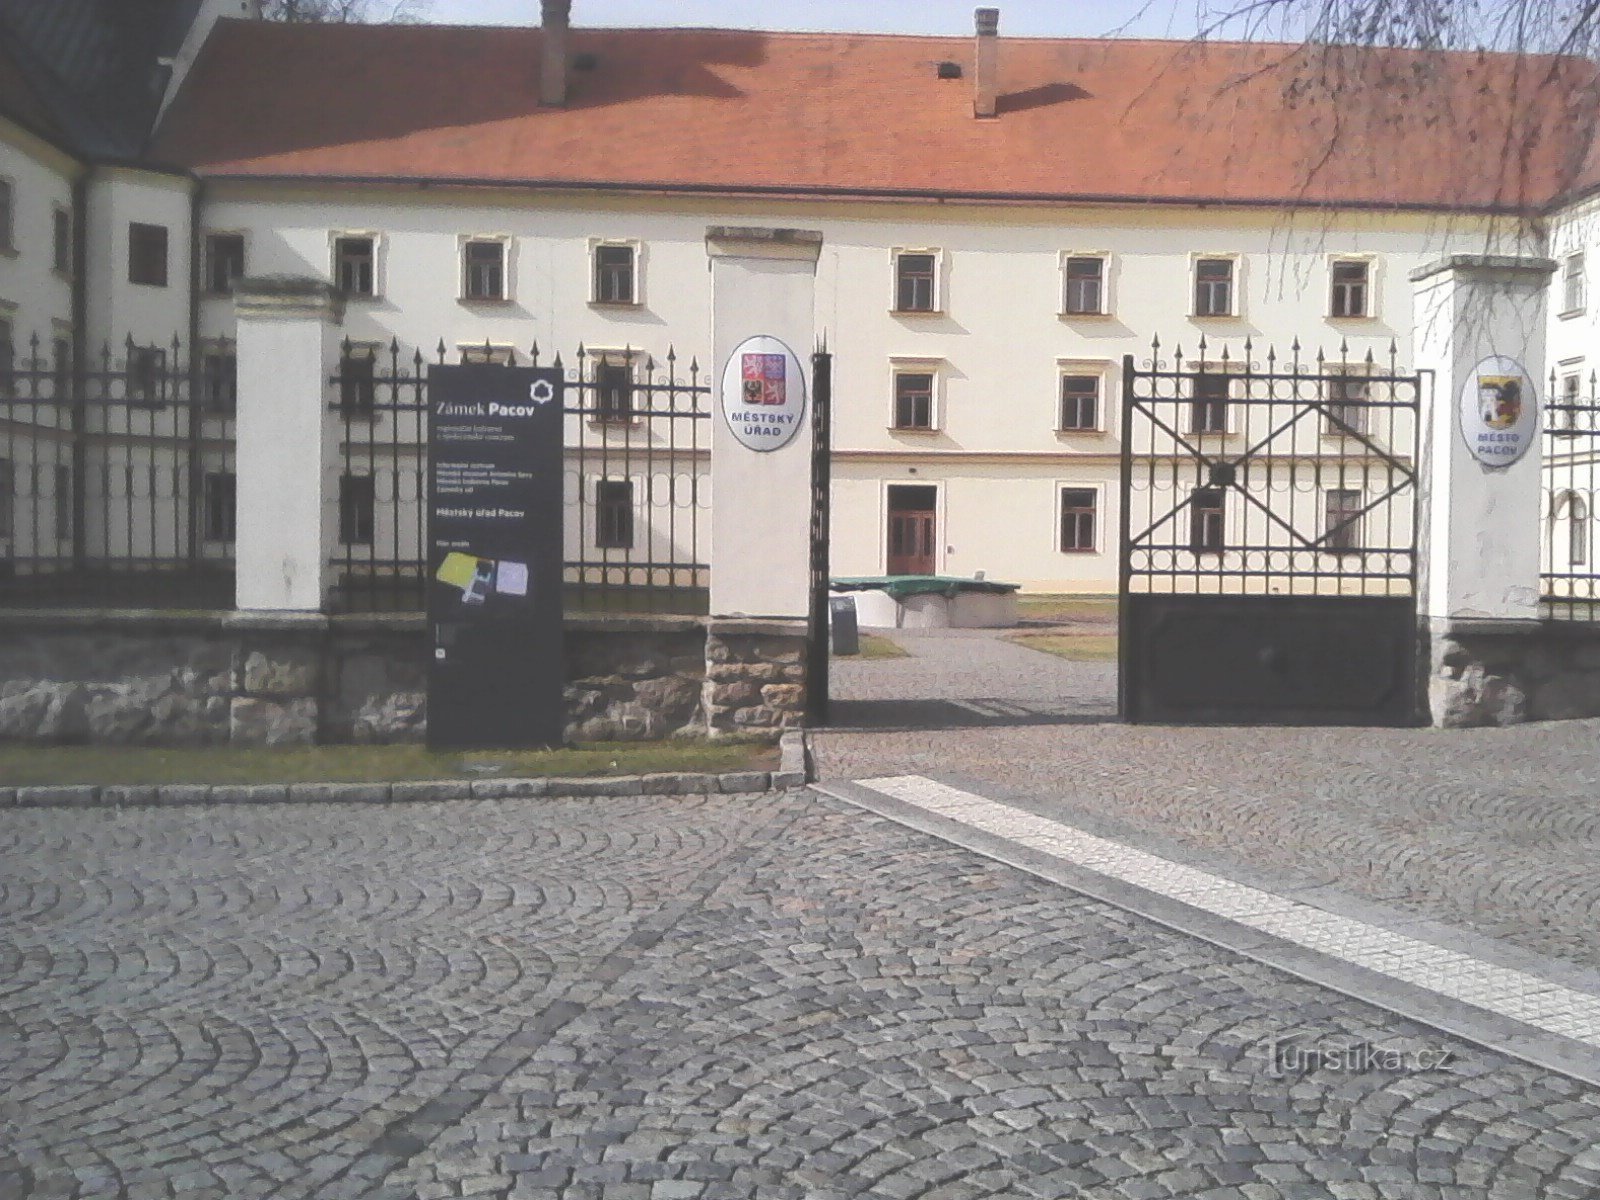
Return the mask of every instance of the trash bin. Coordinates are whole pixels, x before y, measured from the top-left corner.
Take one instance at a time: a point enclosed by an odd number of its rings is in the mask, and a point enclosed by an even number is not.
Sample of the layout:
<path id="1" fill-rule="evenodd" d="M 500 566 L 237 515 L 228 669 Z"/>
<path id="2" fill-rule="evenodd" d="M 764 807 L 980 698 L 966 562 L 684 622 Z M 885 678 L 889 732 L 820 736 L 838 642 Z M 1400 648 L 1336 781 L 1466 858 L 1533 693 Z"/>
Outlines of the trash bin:
<path id="1" fill-rule="evenodd" d="M 860 652 L 856 604 L 854 596 L 837 596 L 829 598 L 831 641 L 832 653 L 836 655 L 855 655 Z"/>

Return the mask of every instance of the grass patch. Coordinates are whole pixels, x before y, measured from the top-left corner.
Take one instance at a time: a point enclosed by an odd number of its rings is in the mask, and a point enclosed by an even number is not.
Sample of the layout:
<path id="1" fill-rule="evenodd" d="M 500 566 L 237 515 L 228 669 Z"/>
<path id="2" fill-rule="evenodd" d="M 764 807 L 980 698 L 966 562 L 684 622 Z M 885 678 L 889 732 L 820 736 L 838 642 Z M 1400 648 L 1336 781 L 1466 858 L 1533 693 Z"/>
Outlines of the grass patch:
<path id="1" fill-rule="evenodd" d="M 1030 622 L 1101 622 L 1108 623 L 1116 621 L 1118 612 L 1118 601 L 1116 597 L 1052 595 L 1018 596 L 1019 617 Z"/>
<path id="2" fill-rule="evenodd" d="M 1098 662 L 1116 661 L 1118 653 L 1118 638 L 1113 635 L 1087 634 L 1028 634 L 1012 637 L 1012 641 L 1027 648 L 1054 655 L 1071 661 Z"/>
<path id="3" fill-rule="evenodd" d="M 859 653 L 855 655 L 835 656 L 852 659 L 888 659 L 908 657 L 908 652 L 896 643 L 883 636 L 863 633 L 859 635 Z"/>
<path id="4" fill-rule="evenodd" d="M 747 739 L 683 739 L 652 743 L 596 743 L 549 751 L 431 751 L 421 746 L 331 746 L 268 748 L 178 748 L 0 745 L 0 783 L 13 786 L 67 784 L 222 784 L 385 781 L 447 779 L 628 775 L 661 772 L 710 772 L 775 769 L 779 751 L 770 741 Z"/>

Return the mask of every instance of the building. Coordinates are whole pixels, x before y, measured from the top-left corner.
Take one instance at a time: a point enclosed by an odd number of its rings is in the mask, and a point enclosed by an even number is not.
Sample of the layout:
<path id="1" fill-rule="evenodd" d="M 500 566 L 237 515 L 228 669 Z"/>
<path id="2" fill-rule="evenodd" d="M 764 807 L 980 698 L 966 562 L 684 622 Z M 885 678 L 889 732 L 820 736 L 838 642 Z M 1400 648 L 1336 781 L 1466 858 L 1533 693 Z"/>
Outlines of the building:
<path id="1" fill-rule="evenodd" d="M 510 359 L 583 347 L 592 383 L 626 390 L 675 356 L 710 365 L 711 327 L 705 236 L 711 226 L 797 227 L 821 231 L 817 321 L 835 355 L 834 572 L 985 574 L 1046 592 L 1115 590 L 1122 357 L 1177 353 L 1216 366 L 1217 388 L 1190 408 L 1196 436 L 1249 441 L 1227 378 L 1252 358 L 1323 355 L 1359 380 L 1368 362 L 1409 364 L 1413 343 L 1411 271 L 1455 252 L 1557 253 L 1563 263 L 1549 337 L 1564 389 L 1593 369 L 1584 262 L 1594 231 L 1589 193 L 1600 178 L 1586 123 L 1556 99 L 1593 90 L 1590 66 L 1556 59 L 1535 95 L 1511 57 L 1344 50 L 1312 63 L 1281 46 L 1001 38 L 987 9 L 973 39 L 669 30 L 568 30 L 562 4 L 546 3 L 545 29 L 283 26 L 254 20 L 242 0 L 146 0 L 140 40 L 115 24 L 121 6 L 89 0 L 47 6 L 0 3 L 0 332 L 19 354 L 37 332 L 51 360 L 90 360 L 104 344 L 133 377 L 161 377 L 173 336 L 197 352 L 220 401 L 198 435 L 215 453 L 191 483 L 184 537 L 221 561 L 228 554 L 226 404 L 234 281 L 245 274 L 325 277 L 344 289 L 350 366 L 387 350 Z M 14 487 L 28 456 L 34 505 L 11 504 L 10 552 L 19 559 L 67 541 L 53 489 L 86 488 L 37 426 L 4 454 Z M 578 472 L 574 492 L 590 508 L 567 532 L 603 551 L 656 534 L 665 516 L 649 480 Z M 1364 502 L 1337 469 L 1360 451 L 1327 428 L 1291 454 L 1331 465 L 1310 504 L 1334 524 Z M 341 538 L 398 539 L 402 514 L 376 512 L 371 481 L 346 488 Z M 99 477 L 138 463 L 131 426 Z M 76 532 L 112 545 L 127 531 Z M 125 541 L 155 544 L 167 535 L 153 528 Z"/>

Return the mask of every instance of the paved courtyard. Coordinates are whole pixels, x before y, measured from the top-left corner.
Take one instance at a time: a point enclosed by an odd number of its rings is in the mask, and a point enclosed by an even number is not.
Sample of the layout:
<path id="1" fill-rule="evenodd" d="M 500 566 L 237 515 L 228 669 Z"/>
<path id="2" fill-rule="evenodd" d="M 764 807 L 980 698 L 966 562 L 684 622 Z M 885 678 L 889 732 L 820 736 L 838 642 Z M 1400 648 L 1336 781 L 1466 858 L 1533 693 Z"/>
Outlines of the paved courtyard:
<path id="1" fill-rule="evenodd" d="M 1593 1197 L 1600 1189 L 1600 1093 L 1558 1075 L 1500 1057 L 811 792 L 788 796 L 155 810 L 26 809 L 0 812 L 0 1197 L 490 1197 L 629 1200 L 870 1197 L 967 1200 L 985 1196 L 1278 1198 Z M 1269 1047 L 1282 1039 L 1381 1047 L 1404 1067 L 1280 1069 Z"/>
<path id="2" fill-rule="evenodd" d="M 1322 884 L 1591 967 L 1600 963 L 1600 720 L 1478 730 L 1214 729 L 1123 726 L 1115 723 L 1115 664 L 1070 662 L 975 631 L 951 635 L 895 633 L 911 658 L 835 661 L 836 730 L 814 740 L 819 776 L 830 780 L 914 773 L 947 779 L 1051 817 L 1237 874 L 1254 868 L 1303 886 Z"/>

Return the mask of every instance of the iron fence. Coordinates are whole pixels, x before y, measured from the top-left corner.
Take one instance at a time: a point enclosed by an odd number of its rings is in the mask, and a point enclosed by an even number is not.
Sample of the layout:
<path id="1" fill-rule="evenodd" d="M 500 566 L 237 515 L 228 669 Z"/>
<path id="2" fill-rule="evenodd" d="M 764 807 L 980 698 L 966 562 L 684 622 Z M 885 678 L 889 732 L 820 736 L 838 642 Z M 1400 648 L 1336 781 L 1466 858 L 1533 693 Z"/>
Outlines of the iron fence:
<path id="1" fill-rule="evenodd" d="M 0 324 L 0 605 L 15 607 L 146 607 L 221 608 L 233 605 L 235 355 L 231 341 L 210 341 L 188 356 L 177 338 L 162 346 L 126 340 L 119 358 L 107 344 L 95 355 L 83 355 L 65 333 L 45 341 L 34 333 L 21 353 Z"/>
<path id="2" fill-rule="evenodd" d="M 1600 458 L 1600 402 L 1596 377 L 1591 371 L 1585 395 L 1581 378 L 1572 374 L 1560 379 L 1552 371 L 1543 437 L 1543 499 L 1541 549 L 1541 591 L 1546 615 L 1555 619 L 1589 621 L 1600 619 L 1600 570 L 1595 563 L 1594 528 L 1598 462 Z"/>
<path id="3" fill-rule="evenodd" d="M 682 376 L 674 349 L 660 361 L 641 349 L 597 350 L 580 345 L 569 363 L 558 353 L 550 363 L 564 376 L 564 598 L 568 610 L 702 614 L 708 609 L 709 570 L 705 552 L 709 534 L 710 385 L 693 359 Z M 336 611 L 419 611 L 424 607 L 427 547 L 428 377 L 430 366 L 445 364 L 451 351 L 440 341 L 430 361 L 418 348 L 406 355 L 395 340 L 384 347 L 345 342 L 331 384 L 330 406 L 341 426 L 332 608 Z M 537 343 L 525 355 L 511 347 L 486 344 L 459 348 L 460 361 L 541 366 Z"/>

